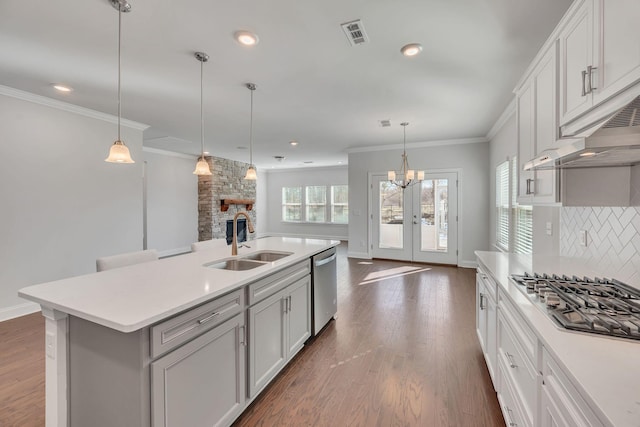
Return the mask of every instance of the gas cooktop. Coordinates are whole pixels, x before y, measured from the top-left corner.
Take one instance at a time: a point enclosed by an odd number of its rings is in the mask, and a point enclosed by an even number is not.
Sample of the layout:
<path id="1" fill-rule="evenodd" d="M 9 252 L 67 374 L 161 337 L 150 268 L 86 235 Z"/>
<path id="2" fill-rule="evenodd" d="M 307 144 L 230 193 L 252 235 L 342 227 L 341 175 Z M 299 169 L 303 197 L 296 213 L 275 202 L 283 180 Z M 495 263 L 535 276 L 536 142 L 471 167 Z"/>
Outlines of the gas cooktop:
<path id="1" fill-rule="evenodd" d="M 511 278 L 535 301 L 546 308 L 547 313 L 562 327 L 571 330 L 598 334 L 622 338 L 640 340 L 640 291 L 617 280 L 581 278 L 574 276 L 570 277 L 566 276 L 530 274 L 526 273 L 522 275 L 512 275 Z"/>

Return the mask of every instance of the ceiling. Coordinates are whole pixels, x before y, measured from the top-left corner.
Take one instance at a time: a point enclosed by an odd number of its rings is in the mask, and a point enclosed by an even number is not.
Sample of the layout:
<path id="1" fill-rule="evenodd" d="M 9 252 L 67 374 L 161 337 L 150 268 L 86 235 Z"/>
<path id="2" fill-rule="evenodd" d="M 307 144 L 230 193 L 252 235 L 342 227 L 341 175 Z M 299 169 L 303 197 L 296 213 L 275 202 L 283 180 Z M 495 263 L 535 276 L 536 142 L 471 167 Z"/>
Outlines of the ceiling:
<path id="1" fill-rule="evenodd" d="M 151 126 L 144 134 L 145 146 L 189 154 L 200 153 L 200 64 L 194 57 L 194 51 L 205 51 L 211 58 L 204 66 L 205 150 L 216 156 L 249 162 L 249 141 L 250 92 L 244 85 L 250 81 L 258 85 L 254 95 L 254 162 L 259 168 L 315 166 L 346 164 L 348 149 L 402 144 L 402 122 L 408 120 L 407 143 L 484 137 L 512 98 L 513 87 L 572 1 L 568 0 L 259 0 L 228 1 L 212 0 L 130 0 L 132 11 L 122 16 L 122 116 Z M 107 0 L 0 1 L 0 84 L 111 114 L 117 114 L 117 12 Z M 361 18 L 370 42 L 352 47 L 339 24 Z M 253 48 L 238 44 L 232 35 L 238 30 L 251 30 L 261 38 Z M 409 58 L 401 55 L 400 48 L 407 43 L 422 43 L 422 54 Z M 53 90 L 51 83 L 65 83 L 75 89 L 66 95 Z M 381 127 L 378 120 L 390 120 L 391 127 Z M 284 162 L 276 162 L 275 155 L 285 156 Z M 300 141 L 297 147 L 290 146 L 290 140 Z M 104 141 L 106 151 L 113 141 Z"/>

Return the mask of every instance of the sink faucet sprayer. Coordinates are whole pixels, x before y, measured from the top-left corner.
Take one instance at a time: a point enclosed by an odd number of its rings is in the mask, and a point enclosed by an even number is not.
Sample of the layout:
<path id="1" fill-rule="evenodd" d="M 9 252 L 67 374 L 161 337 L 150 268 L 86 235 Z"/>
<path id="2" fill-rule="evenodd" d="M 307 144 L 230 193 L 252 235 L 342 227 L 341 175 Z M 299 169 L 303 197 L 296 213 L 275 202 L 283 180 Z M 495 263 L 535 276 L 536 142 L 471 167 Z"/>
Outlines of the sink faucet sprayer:
<path id="1" fill-rule="evenodd" d="M 236 213 L 233 219 L 233 229 L 232 252 L 232 256 L 236 256 L 238 252 L 237 237 L 237 220 L 240 215 L 242 215 L 246 218 L 247 222 L 248 230 L 249 233 L 254 233 L 253 225 L 249 216 L 246 212 L 242 211 Z"/>

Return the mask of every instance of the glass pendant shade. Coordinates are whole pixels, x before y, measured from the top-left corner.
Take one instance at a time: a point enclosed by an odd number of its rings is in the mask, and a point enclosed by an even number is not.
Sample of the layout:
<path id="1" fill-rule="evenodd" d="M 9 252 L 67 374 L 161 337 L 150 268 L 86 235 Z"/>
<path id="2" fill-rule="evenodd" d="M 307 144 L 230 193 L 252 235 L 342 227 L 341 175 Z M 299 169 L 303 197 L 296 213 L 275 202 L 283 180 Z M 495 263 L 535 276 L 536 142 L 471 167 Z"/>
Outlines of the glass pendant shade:
<path id="1" fill-rule="evenodd" d="M 117 139 L 111 147 L 109 152 L 109 156 L 105 160 L 106 162 L 115 163 L 136 163 L 131 157 L 128 147 L 121 141 Z"/>
<path id="2" fill-rule="evenodd" d="M 395 171 L 388 171 L 388 180 L 391 181 L 395 181 L 396 177 Z"/>
<path id="3" fill-rule="evenodd" d="M 256 169 L 252 166 L 250 166 L 247 170 L 246 174 L 244 178 L 244 179 L 249 180 L 257 180 L 257 176 Z"/>
<path id="4" fill-rule="evenodd" d="M 193 174 L 198 175 L 212 175 L 208 162 L 203 158 L 199 158 L 201 159 L 197 162 L 194 172 L 193 170 Z"/>
<path id="5" fill-rule="evenodd" d="M 388 170 L 387 177 L 388 181 L 392 184 L 400 187 L 404 189 L 419 182 L 424 180 L 425 171 L 418 171 L 410 169 L 409 166 L 408 157 L 406 153 L 406 126 L 410 123 L 404 122 L 400 124 L 404 127 L 403 134 L 403 145 L 402 162 L 401 167 L 398 173 L 392 170 Z M 401 177 L 402 181 L 396 181 L 397 174 Z"/>

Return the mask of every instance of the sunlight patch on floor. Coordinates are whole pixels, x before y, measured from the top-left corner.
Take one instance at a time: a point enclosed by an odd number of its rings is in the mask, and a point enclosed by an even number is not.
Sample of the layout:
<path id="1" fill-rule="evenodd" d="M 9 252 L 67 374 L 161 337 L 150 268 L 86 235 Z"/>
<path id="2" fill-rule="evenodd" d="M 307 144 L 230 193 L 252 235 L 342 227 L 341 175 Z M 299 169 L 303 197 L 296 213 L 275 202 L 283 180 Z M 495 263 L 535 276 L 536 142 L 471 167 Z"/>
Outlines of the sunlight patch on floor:
<path id="1" fill-rule="evenodd" d="M 366 276 L 363 281 L 359 283 L 359 286 L 373 283 L 384 280 L 396 278 L 411 274 L 414 274 L 422 272 L 431 270 L 431 268 L 416 267 L 410 266 L 404 266 L 371 273 Z"/>

